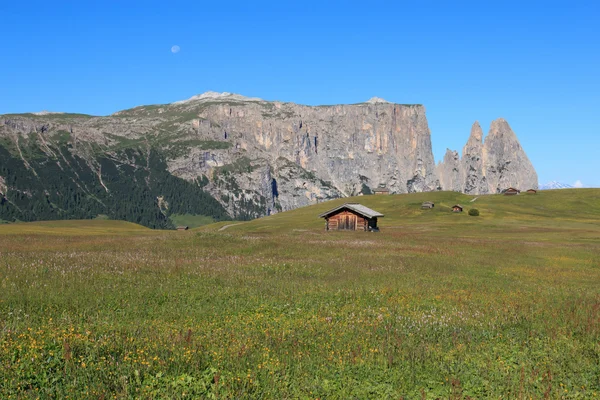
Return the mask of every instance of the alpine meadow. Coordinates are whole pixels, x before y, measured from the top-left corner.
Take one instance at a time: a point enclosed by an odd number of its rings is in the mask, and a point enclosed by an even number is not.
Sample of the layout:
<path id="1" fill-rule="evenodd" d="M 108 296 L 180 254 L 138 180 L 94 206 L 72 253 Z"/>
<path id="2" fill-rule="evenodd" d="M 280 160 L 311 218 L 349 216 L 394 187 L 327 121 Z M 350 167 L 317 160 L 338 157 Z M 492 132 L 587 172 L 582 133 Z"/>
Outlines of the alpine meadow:
<path id="1" fill-rule="evenodd" d="M 600 1 L 362 1 L 65 1 L 0 1 L 0 317 L 0 400 L 575 400 L 600 399 L 600 58 Z"/>
<path id="2" fill-rule="evenodd" d="M 53 398 L 131 398 L 150 399 L 207 398 L 388 398 L 392 399 L 559 398 L 596 398 L 600 392 L 600 189 L 564 189 L 512 196 L 494 195 L 473 196 L 452 192 L 415 193 L 338 199 L 250 221 L 224 221 L 185 231 L 158 231 L 128 222 L 105 220 L 35 222 L 0 225 L 0 399 Z M 359 202 L 386 215 L 379 220 L 380 233 L 325 231 L 320 214 L 345 202 Z M 423 201 L 435 202 L 434 209 L 420 209 Z M 454 204 L 463 204 L 464 213 L 450 212 Z M 478 209 L 479 216 L 468 215 L 470 209 Z"/>

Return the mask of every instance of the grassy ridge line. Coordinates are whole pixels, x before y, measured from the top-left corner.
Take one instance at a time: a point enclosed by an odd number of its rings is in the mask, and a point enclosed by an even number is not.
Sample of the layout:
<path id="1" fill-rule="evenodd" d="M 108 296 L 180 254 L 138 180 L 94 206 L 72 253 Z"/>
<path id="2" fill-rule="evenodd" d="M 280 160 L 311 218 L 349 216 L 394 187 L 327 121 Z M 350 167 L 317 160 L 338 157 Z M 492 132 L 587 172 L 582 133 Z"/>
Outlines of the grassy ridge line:
<path id="1" fill-rule="evenodd" d="M 522 194 L 517 196 L 489 195 L 473 196 L 452 192 L 436 192 L 393 195 L 380 195 L 362 196 L 338 199 L 307 207 L 300 208 L 251 221 L 249 223 L 229 228 L 237 231 L 286 230 L 290 228 L 315 229 L 323 229 L 324 223 L 322 219 L 318 218 L 319 214 L 345 203 L 357 202 L 383 213 L 385 217 L 379 219 L 379 224 L 382 229 L 396 229 L 409 224 L 427 225 L 466 224 L 493 226 L 499 223 L 517 226 L 522 225 L 535 225 L 549 227 L 556 225 L 557 220 L 575 223 L 589 224 L 600 222 L 600 189 L 565 189 L 561 190 L 542 191 L 535 195 Z M 423 210 L 419 207 L 423 201 L 435 201 L 435 208 L 431 210 Z M 464 213 L 452 213 L 450 208 L 455 204 L 461 204 L 464 208 Z M 482 214 L 478 217 L 468 217 L 468 210 L 472 208 L 476 208 Z"/>

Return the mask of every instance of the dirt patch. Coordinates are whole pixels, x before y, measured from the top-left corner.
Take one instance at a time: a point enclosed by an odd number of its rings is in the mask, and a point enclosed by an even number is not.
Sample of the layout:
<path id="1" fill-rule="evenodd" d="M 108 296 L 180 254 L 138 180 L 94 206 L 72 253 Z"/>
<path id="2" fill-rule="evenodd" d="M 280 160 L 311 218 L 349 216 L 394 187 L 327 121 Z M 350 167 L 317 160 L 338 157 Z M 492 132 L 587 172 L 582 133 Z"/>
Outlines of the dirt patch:
<path id="1" fill-rule="evenodd" d="M 230 227 L 238 225 L 240 225 L 243 223 L 236 223 L 234 224 L 230 224 L 222 226 L 218 231 L 223 231 Z"/>

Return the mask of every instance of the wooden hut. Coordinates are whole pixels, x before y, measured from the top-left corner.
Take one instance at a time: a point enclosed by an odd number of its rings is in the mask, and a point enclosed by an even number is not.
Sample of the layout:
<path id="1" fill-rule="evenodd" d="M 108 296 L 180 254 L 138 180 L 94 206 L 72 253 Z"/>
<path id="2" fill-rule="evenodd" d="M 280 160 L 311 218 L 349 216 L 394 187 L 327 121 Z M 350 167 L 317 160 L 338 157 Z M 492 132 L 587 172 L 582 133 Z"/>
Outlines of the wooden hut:
<path id="1" fill-rule="evenodd" d="M 424 209 L 430 209 L 434 208 L 434 203 L 429 201 L 425 201 L 427 202 L 423 202 L 421 208 Z"/>
<path id="2" fill-rule="evenodd" d="M 187 226 L 177 226 L 176 230 L 177 229 L 179 231 L 187 230 L 190 228 Z"/>
<path id="3" fill-rule="evenodd" d="M 512 187 L 509 187 L 503 191 L 503 194 L 506 196 L 516 195 L 520 194 L 520 190 L 517 189 Z"/>
<path id="4" fill-rule="evenodd" d="M 528 194 L 536 194 L 537 192 L 537 190 L 533 189 L 529 189 L 525 192 Z"/>
<path id="5" fill-rule="evenodd" d="M 388 195 L 390 194 L 390 190 L 385 187 L 386 186 L 380 186 L 372 191 L 376 195 Z"/>
<path id="6" fill-rule="evenodd" d="M 455 212 L 463 212 L 463 207 L 461 205 L 457 204 L 452 207 L 452 211 Z"/>
<path id="7" fill-rule="evenodd" d="M 326 219 L 326 230 L 347 230 L 370 231 L 379 231 L 377 224 L 377 219 L 384 216 L 383 214 L 357 203 L 347 203 L 321 214 L 319 217 Z"/>

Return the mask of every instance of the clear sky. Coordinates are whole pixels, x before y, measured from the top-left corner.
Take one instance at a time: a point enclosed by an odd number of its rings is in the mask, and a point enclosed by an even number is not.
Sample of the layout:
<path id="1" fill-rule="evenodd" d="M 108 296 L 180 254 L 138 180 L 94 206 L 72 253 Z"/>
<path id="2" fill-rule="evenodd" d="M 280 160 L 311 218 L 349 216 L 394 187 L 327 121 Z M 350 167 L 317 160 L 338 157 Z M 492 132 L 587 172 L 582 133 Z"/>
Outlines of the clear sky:
<path id="1" fill-rule="evenodd" d="M 441 160 L 447 147 L 461 151 L 473 122 L 478 119 L 486 134 L 492 120 L 501 116 L 509 122 L 537 170 L 540 182 L 555 180 L 571 184 L 579 180 L 586 186 L 600 186 L 600 1 L 359 1 L 229 1 L 225 2 L 179 1 L 21 1 L 0 1 L 0 114 L 43 110 L 76 112 L 102 115 L 143 104 L 168 103 L 210 90 L 234 92 L 249 96 L 314 105 L 363 102 L 374 95 L 396 103 L 420 103 L 426 106 L 436 160 Z"/>

